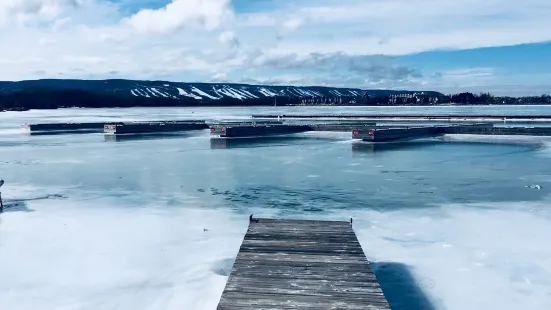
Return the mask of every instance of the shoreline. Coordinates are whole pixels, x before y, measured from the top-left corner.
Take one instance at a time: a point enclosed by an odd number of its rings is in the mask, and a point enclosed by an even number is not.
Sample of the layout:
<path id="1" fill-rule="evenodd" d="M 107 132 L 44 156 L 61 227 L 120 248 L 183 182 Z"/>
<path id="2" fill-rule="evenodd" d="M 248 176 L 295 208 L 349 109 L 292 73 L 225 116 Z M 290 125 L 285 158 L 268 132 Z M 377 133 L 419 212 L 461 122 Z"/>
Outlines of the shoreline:
<path id="1" fill-rule="evenodd" d="M 0 112 L 24 112 L 34 110 L 50 110 L 73 109 L 121 109 L 144 108 L 273 108 L 296 107 L 327 107 L 344 108 L 348 107 L 353 108 L 357 108 L 364 107 L 371 108 L 414 107 L 436 108 L 441 107 L 506 107 L 517 106 L 521 107 L 540 106 L 551 106 L 551 104 L 547 103 L 521 104 L 489 104 L 485 105 L 477 104 L 456 104 L 452 103 L 450 104 L 428 105 L 415 105 L 411 104 L 403 105 L 342 105 L 320 104 L 292 104 L 276 106 L 270 105 L 189 105 L 176 106 L 174 105 L 150 106 L 136 106 L 130 107 L 126 106 L 122 107 L 115 106 L 111 107 L 99 107 L 95 108 L 87 107 L 76 107 L 78 106 L 70 107 L 48 108 L 31 108 L 8 109 L 0 110 Z"/>

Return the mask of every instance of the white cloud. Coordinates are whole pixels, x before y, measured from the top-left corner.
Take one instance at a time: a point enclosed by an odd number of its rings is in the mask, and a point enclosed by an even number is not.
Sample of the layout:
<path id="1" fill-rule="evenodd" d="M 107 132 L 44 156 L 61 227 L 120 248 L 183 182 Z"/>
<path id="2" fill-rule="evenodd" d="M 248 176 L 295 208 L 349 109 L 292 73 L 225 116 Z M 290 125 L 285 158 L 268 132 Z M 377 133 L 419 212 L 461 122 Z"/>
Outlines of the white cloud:
<path id="1" fill-rule="evenodd" d="M 125 15 L 116 2 L 105 0 L 0 0 L 0 41 L 10 43 L 10 49 L 0 49 L 0 79 L 11 80 L 62 76 L 82 78 L 110 76 L 115 71 L 123 78 L 169 79 L 204 81 L 211 79 L 274 81 L 302 84 L 397 88 L 410 87 L 434 88 L 459 87 L 476 84 L 497 85 L 505 79 L 492 68 L 465 68 L 466 72 L 452 71 L 447 68 L 434 68 L 427 70 L 414 64 L 401 64 L 394 56 L 440 49 L 462 49 L 551 41 L 551 2 L 546 0 L 526 0 L 519 2 L 504 0 L 418 0 L 308 0 L 279 4 L 279 9 L 246 14 L 233 11 L 230 0 L 174 0 L 159 9 L 138 9 Z M 439 77 L 430 75 L 439 71 Z M 507 86 L 515 80 L 507 80 Z"/>
<path id="2" fill-rule="evenodd" d="M 292 32 L 298 29 L 304 24 L 304 20 L 300 18 L 296 17 L 292 17 L 286 20 L 282 23 L 282 27 L 284 32 Z"/>
<path id="3" fill-rule="evenodd" d="M 400 55 L 438 49 L 459 49 L 551 41 L 551 21 L 548 17 L 551 13 L 551 1 L 541 0 L 527 0 L 519 2 L 512 2 L 508 0 L 463 0 L 421 0 L 417 1 L 401 0 L 343 0 L 326 2 L 323 6 L 314 2 L 309 6 L 284 10 L 243 15 L 239 19 L 239 24 L 244 27 L 253 26 L 274 27 L 292 30 L 301 29 L 294 37 L 285 41 L 281 47 L 282 51 L 306 54 L 313 52 L 332 52 L 345 51 L 356 54 L 383 54 Z"/>
<path id="4" fill-rule="evenodd" d="M 83 2 L 82 0 L 0 0 L 0 26 L 21 25 L 34 22 L 49 21 L 53 20 L 68 10 L 75 8 Z"/>
<path id="5" fill-rule="evenodd" d="M 232 47 L 238 47 L 240 44 L 239 40 L 237 37 L 235 32 L 233 31 L 223 31 L 219 36 L 219 41 L 224 44 L 226 44 Z"/>
<path id="6" fill-rule="evenodd" d="M 125 20 L 129 24 L 141 32 L 150 33 L 169 33 L 186 27 L 199 28 L 204 28 L 210 30 L 217 28 L 231 13 L 231 9 L 229 5 L 229 0 L 174 0 L 164 7 L 156 10 L 148 9 L 142 10 Z"/>

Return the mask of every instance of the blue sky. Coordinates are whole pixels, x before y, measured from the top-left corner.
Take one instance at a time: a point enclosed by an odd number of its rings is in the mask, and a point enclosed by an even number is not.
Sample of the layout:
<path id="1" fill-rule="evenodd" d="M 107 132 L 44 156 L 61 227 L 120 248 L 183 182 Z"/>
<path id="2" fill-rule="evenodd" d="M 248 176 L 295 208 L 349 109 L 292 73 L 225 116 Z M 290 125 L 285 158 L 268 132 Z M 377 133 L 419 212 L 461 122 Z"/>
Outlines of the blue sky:
<path id="1" fill-rule="evenodd" d="M 551 0 L 526 0 L 515 2 L 504 0 L 291 0 L 19 0 L 0 1 L 0 40 L 11 43 L 10 48 L 0 50 L 0 80 L 15 80 L 45 78 L 116 78 L 185 81 L 338 86 L 371 89 L 375 88 L 433 90 L 449 93 L 462 91 L 489 92 L 502 95 L 519 95 L 551 93 Z"/>

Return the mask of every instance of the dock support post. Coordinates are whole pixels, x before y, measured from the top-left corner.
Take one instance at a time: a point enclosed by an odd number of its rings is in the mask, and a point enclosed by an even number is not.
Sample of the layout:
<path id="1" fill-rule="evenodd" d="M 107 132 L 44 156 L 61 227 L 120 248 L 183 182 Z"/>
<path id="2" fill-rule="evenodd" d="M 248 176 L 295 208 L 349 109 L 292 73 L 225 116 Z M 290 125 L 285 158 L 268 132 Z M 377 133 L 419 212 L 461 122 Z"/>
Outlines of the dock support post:
<path id="1" fill-rule="evenodd" d="M 4 208 L 3 205 L 1 194 L 1 191 L 0 194 L 0 213 L 2 213 Z M 0 179 L 0 186 L 1 188 L 4 184 L 5 183 L 4 180 Z"/>

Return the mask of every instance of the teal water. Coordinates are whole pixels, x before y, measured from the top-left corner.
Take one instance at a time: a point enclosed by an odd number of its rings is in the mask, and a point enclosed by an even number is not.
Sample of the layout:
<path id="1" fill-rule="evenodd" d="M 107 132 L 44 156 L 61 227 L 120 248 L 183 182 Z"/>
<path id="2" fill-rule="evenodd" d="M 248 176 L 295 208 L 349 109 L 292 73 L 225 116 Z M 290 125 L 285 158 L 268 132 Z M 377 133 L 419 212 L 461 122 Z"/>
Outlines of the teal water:
<path id="1" fill-rule="evenodd" d="M 550 194 L 551 190 L 551 139 L 536 137 L 499 137 L 451 136 L 377 145 L 352 141 L 349 133 L 308 133 L 263 139 L 211 140 L 208 131 L 112 139 L 99 134 L 28 136 L 18 128 L 21 124 L 60 121 L 91 121 L 111 119 L 239 119 L 255 113 L 270 113 L 270 109 L 125 109 L 97 110 L 79 109 L 0 114 L 0 178 L 7 181 L 1 192 L 9 210 L 0 216 L 0 309 L 215 309 L 247 225 L 248 214 L 259 216 L 347 220 L 353 216 L 355 229 L 368 258 L 375 262 L 389 300 L 395 309 L 547 309 L 551 301 L 551 248 L 546 241 L 551 232 Z M 551 114 L 551 107 L 483 107 L 484 111 L 499 113 Z M 318 108 L 311 112 L 360 113 L 365 109 L 347 108 Z M 448 114 L 456 111 L 482 113 L 470 107 L 445 107 L 436 111 Z M 397 280 L 412 282 L 405 286 L 391 284 Z M 292 113 L 309 108 L 287 108 Z M 416 113 L 414 107 L 400 110 Z"/>

